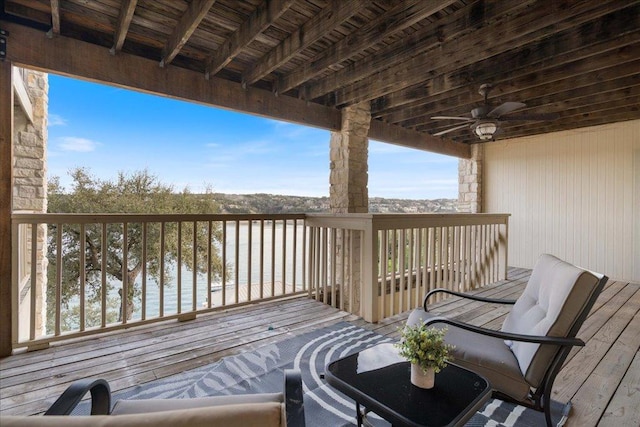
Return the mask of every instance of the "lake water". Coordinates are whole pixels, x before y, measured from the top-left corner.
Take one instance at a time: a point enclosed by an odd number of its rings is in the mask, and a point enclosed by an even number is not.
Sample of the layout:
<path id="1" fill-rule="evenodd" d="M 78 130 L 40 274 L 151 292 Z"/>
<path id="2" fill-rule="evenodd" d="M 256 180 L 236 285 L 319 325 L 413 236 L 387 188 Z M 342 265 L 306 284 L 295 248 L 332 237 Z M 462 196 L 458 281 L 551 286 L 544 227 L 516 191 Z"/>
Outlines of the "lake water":
<path id="1" fill-rule="evenodd" d="M 237 264 L 236 260 L 236 222 L 227 223 L 226 263 L 228 267 L 226 282 L 228 292 L 232 292 L 236 278 L 239 286 L 260 283 L 260 251 L 263 250 L 263 268 L 262 281 L 270 287 L 272 280 L 280 287 L 283 277 L 283 257 L 286 283 L 290 285 L 293 281 L 294 259 L 297 264 L 295 274 L 295 282 L 298 286 L 303 282 L 302 272 L 303 226 L 300 221 L 297 226 L 296 241 L 296 257 L 293 256 L 294 228 L 292 221 L 287 222 L 286 231 L 283 233 L 284 226 L 281 221 L 264 223 L 264 232 L 261 236 L 261 222 L 248 223 L 240 222 L 238 230 Z M 164 297 L 164 315 L 177 313 L 177 267 L 172 273 L 172 279 L 165 282 Z M 159 316 L 160 290 L 156 280 L 147 277 L 146 317 Z M 193 273 L 183 266 L 182 271 L 182 312 L 191 310 L 193 290 Z M 196 278 L 196 306 L 201 307 L 207 305 L 207 277 L 199 273 Z M 213 292 L 221 292 L 222 284 L 220 280 L 212 283 Z M 133 318 L 141 318 L 141 307 L 138 303 Z M 142 279 L 140 276 L 136 281 L 137 286 L 141 287 Z M 283 234 L 286 245 L 283 256 Z M 249 244 L 249 235 L 251 231 L 251 244 Z M 117 289 L 113 295 L 117 296 Z M 249 276 L 249 265 L 251 271 Z M 275 247 L 275 252 L 271 249 Z"/>

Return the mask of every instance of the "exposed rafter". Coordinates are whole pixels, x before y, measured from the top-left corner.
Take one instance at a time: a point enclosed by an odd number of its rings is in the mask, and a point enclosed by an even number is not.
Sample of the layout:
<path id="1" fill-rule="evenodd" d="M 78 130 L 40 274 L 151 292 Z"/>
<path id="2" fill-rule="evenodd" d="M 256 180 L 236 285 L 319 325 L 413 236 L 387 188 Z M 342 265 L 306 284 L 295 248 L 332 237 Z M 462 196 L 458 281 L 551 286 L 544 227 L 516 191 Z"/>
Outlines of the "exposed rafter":
<path id="1" fill-rule="evenodd" d="M 252 84 L 259 80 L 282 64 L 288 61 L 295 55 L 322 37 L 326 32 L 331 30 L 363 9 L 370 2 L 361 0 L 346 0 L 342 1 L 332 2 L 317 15 L 308 21 L 286 39 L 264 56 L 252 67 L 246 70 L 241 77 L 244 84 Z"/>
<path id="2" fill-rule="evenodd" d="M 162 51 L 162 57 L 159 66 L 163 67 L 171 62 L 187 42 L 193 33 L 215 2 L 217 0 L 194 0 L 190 3 L 188 8 L 179 21 L 173 32 L 168 39 Z"/>
<path id="3" fill-rule="evenodd" d="M 121 7 L 117 25 L 114 37 L 114 44 L 110 51 L 113 55 L 121 50 L 124 42 L 137 5 L 137 0 L 124 0 L 123 4 Z"/>
<path id="4" fill-rule="evenodd" d="M 429 74 L 447 72 L 512 49 L 543 38 L 547 32 L 546 28 L 550 26 L 559 26 L 564 21 L 571 19 L 572 25 L 578 25 L 606 14 L 610 10 L 606 3 L 581 2 L 570 8 L 566 8 L 553 1 L 547 9 L 540 8 L 534 11 L 524 10 L 518 15 L 497 23 L 492 26 L 487 26 L 454 40 L 447 41 L 437 48 L 437 52 L 429 51 L 422 52 L 403 64 L 401 70 L 383 70 L 376 77 L 382 82 L 374 88 L 365 80 L 335 91 L 335 105 L 341 105 L 356 103 L 374 99 L 384 95 L 419 83 L 428 79 Z M 359 76 L 363 78 L 370 73 L 366 71 Z M 313 91 L 309 96 L 314 97 Z"/>
<path id="5" fill-rule="evenodd" d="M 338 42 L 310 61 L 305 63 L 297 69 L 279 78 L 276 89 L 280 93 L 284 93 L 317 76 L 325 70 L 341 61 L 346 57 L 357 54 L 378 42 L 381 37 L 385 37 L 400 32 L 455 2 L 457 0 L 444 0 L 429 2 L 421 0 L 405 0 L 386 13 L 380 16 Z"/>
<path id="6" fill-rule="evenodd" d="M 207 62 L 205 73 L 208 79 L 210 75 L 214 75 L 227 65 L 244 48 L 283 14 L 296 0 L 264 0 L 252 14 L 218 49 Z"/>
<path id="7" fill-rule="evenodd" d="M 82 41 L 102 51 L 122 52 L 113 56 L 92 56 L 99 68 L 122 67 L 122 75 L 104 75 L 96 69 L 86 77 L 217 106 L 332 129 L 339 124 L 340 107 L 370 101 L 373 121 L 372 137 L 432 151 L 457 153 L 451 142 L 476 143 L 478 137 L 464 128 L 446 134 L 446 139 L 431 136 L 456 125 L 430 117 L 466 115 L 482 101 L 477 88 L 485 82 L 494 85 L 489 102 L 521 101 L 526 104 L 519 112 L 536 118 L 545 113 L 557 113 L 562 119 L 547 123 L 506 121 L 498 138 L 577 128 L 589 123 L 603 123 L 640 117 L 640 110 L 631 104 L 637 100 L 640 79 L 637 75 L 640 59 L 640 1 L 598 0 L 572 1 L 512 0 L 254 0 L 214 1 L 196 0 L 137 2 L 130 0 L 3 0 L 5 21 L 54 34 Z M 149 73 L 145 81 L 132 65 L 136 60 L 110 61 L 126 54 L 133 58 L 164 64 L 172 63 L 171 73 Z M 62 72 L 78 60 L 78 53 L 56 51 Z M 24 48 L 9 39 L 10 51 Z"/>
<path id="8" fill-rule="evenodd" d="M 52 26 L 51 31 L 55 34 L 60 34 L 60 0 L 50 0 L 51 10 L 51 22 Z"/>

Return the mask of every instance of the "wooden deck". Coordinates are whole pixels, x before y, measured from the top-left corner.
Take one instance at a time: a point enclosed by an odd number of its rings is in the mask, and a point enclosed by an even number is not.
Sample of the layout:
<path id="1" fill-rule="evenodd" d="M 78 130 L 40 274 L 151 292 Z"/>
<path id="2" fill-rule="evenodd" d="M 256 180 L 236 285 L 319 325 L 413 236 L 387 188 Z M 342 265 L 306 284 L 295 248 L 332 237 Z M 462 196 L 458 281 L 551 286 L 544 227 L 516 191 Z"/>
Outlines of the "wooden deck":
<path id="1" fill-rule="evenodd" d="M 225 356 L 248 350 L 317 328 L 345 320 L 385 335 L 396 336 L 408 313 L 396 316 L 376 324 L 369 324 L 356 317 L 305 298 L 297 298 L 267 302 L 203 316 L 184 323 L 173 321 L 107 334 L 90 339 L 59 343 L 49 349 L 28 353 L 17 354 L 0 360 L 0 410 L 2 414 L 33 414 L 42 412 L 73 380 L 90 376 L 107 378 L 114 392 L 216 361 Z M 572 426 L 640 426 L 640 285 L 610 280 L 578 335 L 588 344 L 571 354 L 555 383 L 553 398 L 561 401 L 572 400 L 574 405 L 568 424 Z M 474 302 L 463 302 L 457 299 L 448 299 L 434 304 L 434 311 L 475 324 L 498 328 L 505 314 L 505 308 Z M 513 298 L 520 294 L 530 274 L 530 270 L 510 269 L 509 280 L 483 289 L 479 293 L 487 296 Z"/>

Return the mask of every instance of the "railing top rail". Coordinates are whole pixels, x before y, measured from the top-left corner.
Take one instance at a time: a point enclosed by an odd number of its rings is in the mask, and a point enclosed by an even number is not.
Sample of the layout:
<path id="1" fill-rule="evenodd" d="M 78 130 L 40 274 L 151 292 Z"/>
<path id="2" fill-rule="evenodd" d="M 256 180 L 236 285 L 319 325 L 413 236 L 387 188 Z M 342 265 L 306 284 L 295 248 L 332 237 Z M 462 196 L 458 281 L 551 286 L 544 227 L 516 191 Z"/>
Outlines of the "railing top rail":
<path id="1" fill-rule="evenodd" d="M 271 220 L 282 220 L 305 219 L 306 215 L 302 213 L 298 214 L 139 214 L 109 213 L 93 214 L 57 213 L 13 213 L 11 218 L 13 223 L 19 224 L 24 223 L 72 223 L 76 224 L 85 223 L 120 223 L 151 222 L 181 222 L 204 221 L 248 221 Z"/>
<path id="2" fill-rule="evenodd" d="M 446 226 L 478 225 L 493 224 L 507 224 L 510 213 L 435 213 L 413 214 L 388 214 L 356 213 L 354 214 L 307 214 L 307 224 L 313 226 L 326 226 L 340 228 L 365 229 L 370 227 L 375 230 Z"/>

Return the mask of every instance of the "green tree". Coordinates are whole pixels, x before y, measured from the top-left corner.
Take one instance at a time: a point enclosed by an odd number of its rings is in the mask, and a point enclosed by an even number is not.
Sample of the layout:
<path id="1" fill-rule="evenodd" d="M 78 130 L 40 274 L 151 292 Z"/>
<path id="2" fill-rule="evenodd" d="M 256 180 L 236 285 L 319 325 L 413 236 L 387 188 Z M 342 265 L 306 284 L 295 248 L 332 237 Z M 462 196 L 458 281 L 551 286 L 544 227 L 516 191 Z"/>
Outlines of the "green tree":
<path id="1" fill-rule="evenodd" d="M 101 224 L 85 224 L 83 235 L 81 225 L 65 225 L 60 230 L 56 223 L 49 226 L 49 272 L 47 329 L 51 331 L 55 321 L 55 311 L 57 260 L 62 259 L 60 302 L 68 317 L 74 317 L 72 303 L 80 296 L 81 279 L 81 266 L 84 262 L 85 298 L 87 302 L 86 326 L 95 326 L 101 323 L 101 305 L 102 295 L 103 255 L 106 259 L 107 295 L 112 288 L 112 280 L 128 285 L 126 315 L 129 320 L 140 300 L 140 286 L 135 282 L 143 269 L 143 225 L 139 223 L 128 223 L 126 236 L 127 248 L 127 269 L 124 273 L 123 247 L 125 235 L 122 224 L 106 224 L 105 238 Z M 76 168 L 69 172 L 73 181 L 69 192 L 61 186 L 59 177 L 54 177 L 50 180 L 48 190 L 48 212 L 53 213 L 131 213 L 154 214 L 208 214 L 220 212 L 210 188 L 203 194 L 191 194 L 187 188 L 176 194 L 172 186 L 163 184 L 146 170 L 127 174 L 120 172 L 115 180 L 102 180 L 95 177 L 86 168 Z M 146 228 L 146 268 L 149 276 L 159 283 L 161 275 L 168 282 L 171 270 L 177 264 L 179 246 L 181 250 L 181 263 L 190 270 L 202 273 L 207 272 L 208 222 L 182 223 L 182 240 L 178 240 L 177 223 L 164 223 L 164 269 L 161 268 L 161 225 L 152 223 Z M 209 260 L 213 279 L 220 278 L 223 268 L 221 258 L 214 249 Z M 212 223 L 213 248 L 220 245 L 222 231 L 219 224 Z M 116 314 L 111 311 L 106 323 L 121 319 L 124 312 L 121 301 L 117 301 L 120 307 Z M 62 242 L 60 259 L 55 251 L 57 238 Z M 71 321 L 63 316 L 62 325 L 68 328 Z M 191 243 L 195 225 L 196 247 Z M 85 243 L 85 252 L 81 253 L 81 238 Z M 118 291 L 121 300 L 124 285 Z M 114 301 L 108 301 L 107 305 L 114 306 Z"/>

